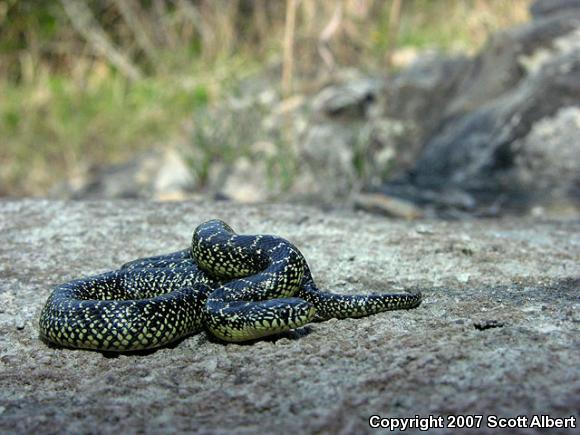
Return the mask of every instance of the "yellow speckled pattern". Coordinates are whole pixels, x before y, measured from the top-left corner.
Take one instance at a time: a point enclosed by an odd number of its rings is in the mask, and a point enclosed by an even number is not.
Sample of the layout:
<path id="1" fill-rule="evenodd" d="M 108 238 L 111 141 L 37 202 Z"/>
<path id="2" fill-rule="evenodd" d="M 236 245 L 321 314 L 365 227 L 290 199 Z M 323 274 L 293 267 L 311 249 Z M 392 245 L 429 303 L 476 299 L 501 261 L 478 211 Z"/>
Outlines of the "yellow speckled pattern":
<path id="1" fill-rule="evenodd" d="M 194 232 L 191 248 L 166 255 L 141 259 L 125 264 L 118 270 L 58 285 L 48 299 L 42 311 L 39 324 L 40 335 L 44 340 L 61 346 L 109 351 L 129 351 L 159 347 L 205 328 L 218 338 L 227 341 L 247 341 L 297 328 L 314 320 L 364 316 L 388 310 L 416 307 L 421 301 L 421 293 L 346 296 L 319 291 L 315 285 L 306 262 L 299 250 L 287 240 L 271 235 L 238 235 L 226 224 L 218 219 L 199 225 Z"/>

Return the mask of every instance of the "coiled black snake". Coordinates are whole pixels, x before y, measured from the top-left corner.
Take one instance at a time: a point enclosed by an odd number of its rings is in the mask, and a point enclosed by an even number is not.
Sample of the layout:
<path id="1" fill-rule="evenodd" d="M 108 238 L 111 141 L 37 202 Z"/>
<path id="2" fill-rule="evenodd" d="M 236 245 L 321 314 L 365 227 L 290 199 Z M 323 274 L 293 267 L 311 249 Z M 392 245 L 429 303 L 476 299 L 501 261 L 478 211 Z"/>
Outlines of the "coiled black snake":
<path id="1" fill-rule="evenodd" d="M 194 232 L 191 248 L 166 255 L 141 259 L 125 264 L 118 270 L 61 284 L 54 289 L 42 311 L 39 324 L 40 336 L 47 341 L 61 346 L 109 351 L 127 351 L 153 348 L 164 345 L 205 328 L 221 340 L 233 342 L 251 340 L 296 328 L 315 320 L 364 316 L 388 310 L 412 308 L 421 304 L 421 293 L 357 295 L 341 295 L 318 291 L 305 259 L 297 248 L 285 239 L 269 235 L 237 235 L 224 221 L 212 220 L 198 226 Z"/>

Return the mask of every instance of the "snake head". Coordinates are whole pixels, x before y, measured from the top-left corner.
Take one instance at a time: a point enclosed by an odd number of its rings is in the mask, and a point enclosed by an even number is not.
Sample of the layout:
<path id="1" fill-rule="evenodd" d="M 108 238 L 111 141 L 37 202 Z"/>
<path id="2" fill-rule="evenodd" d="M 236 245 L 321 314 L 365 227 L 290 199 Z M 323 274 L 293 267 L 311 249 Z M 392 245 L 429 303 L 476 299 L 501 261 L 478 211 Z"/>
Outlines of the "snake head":
<path id="1" fill-rule="evenodd" d="M 218 232 L 225 231 L 229 233 L 236 233 L 227 223 L 220 219 L 213 219 L 205 222 L 197 226 L 194 231 L 194 235 L 197 233 L 202 234 Z"/>

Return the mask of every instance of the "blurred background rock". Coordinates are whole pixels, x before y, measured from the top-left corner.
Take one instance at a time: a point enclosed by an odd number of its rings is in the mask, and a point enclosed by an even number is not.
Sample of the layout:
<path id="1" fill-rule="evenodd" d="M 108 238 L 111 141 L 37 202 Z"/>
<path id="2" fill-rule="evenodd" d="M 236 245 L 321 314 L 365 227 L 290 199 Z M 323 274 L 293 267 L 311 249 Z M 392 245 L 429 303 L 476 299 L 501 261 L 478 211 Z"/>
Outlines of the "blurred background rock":
<path id="1" fill-rule="evenodd" d="M 334 206 L 350 206 L 401 217 L 439 216 L 454 217 L 527 213 L 555 216 L 578 216 L 580 198 L 580 0 L 444 0 L 338 0 L 334 1 L 282 0 L 90 0 L 43 2 L 28 0 L 0 0 L 0 195 L 75 198 L 146 198 L 172 200 L 206 197 L 243 202 L 295 201 Z"/>

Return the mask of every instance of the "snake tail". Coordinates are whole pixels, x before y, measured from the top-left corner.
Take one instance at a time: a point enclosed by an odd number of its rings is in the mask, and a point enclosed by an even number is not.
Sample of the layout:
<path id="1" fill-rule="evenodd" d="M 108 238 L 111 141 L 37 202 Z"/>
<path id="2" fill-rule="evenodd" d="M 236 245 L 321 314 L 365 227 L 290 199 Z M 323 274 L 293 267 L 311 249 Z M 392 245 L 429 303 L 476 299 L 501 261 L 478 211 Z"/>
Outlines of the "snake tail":
<path id="1" fill-rule="evenodd" d="M 338 319 L 363 317 L 391 310 L 410 309 L 419 306 L 422 300 L 422 292 L 387 294 L 351 295 L 345 295 L 321 291 L 316 288 L 313 281 L 307 284 L 299 291 L 298 296 L 314 305 L 317 309 L 315 320 L 320 321 L 328 320 L 332 318 Z"/>

